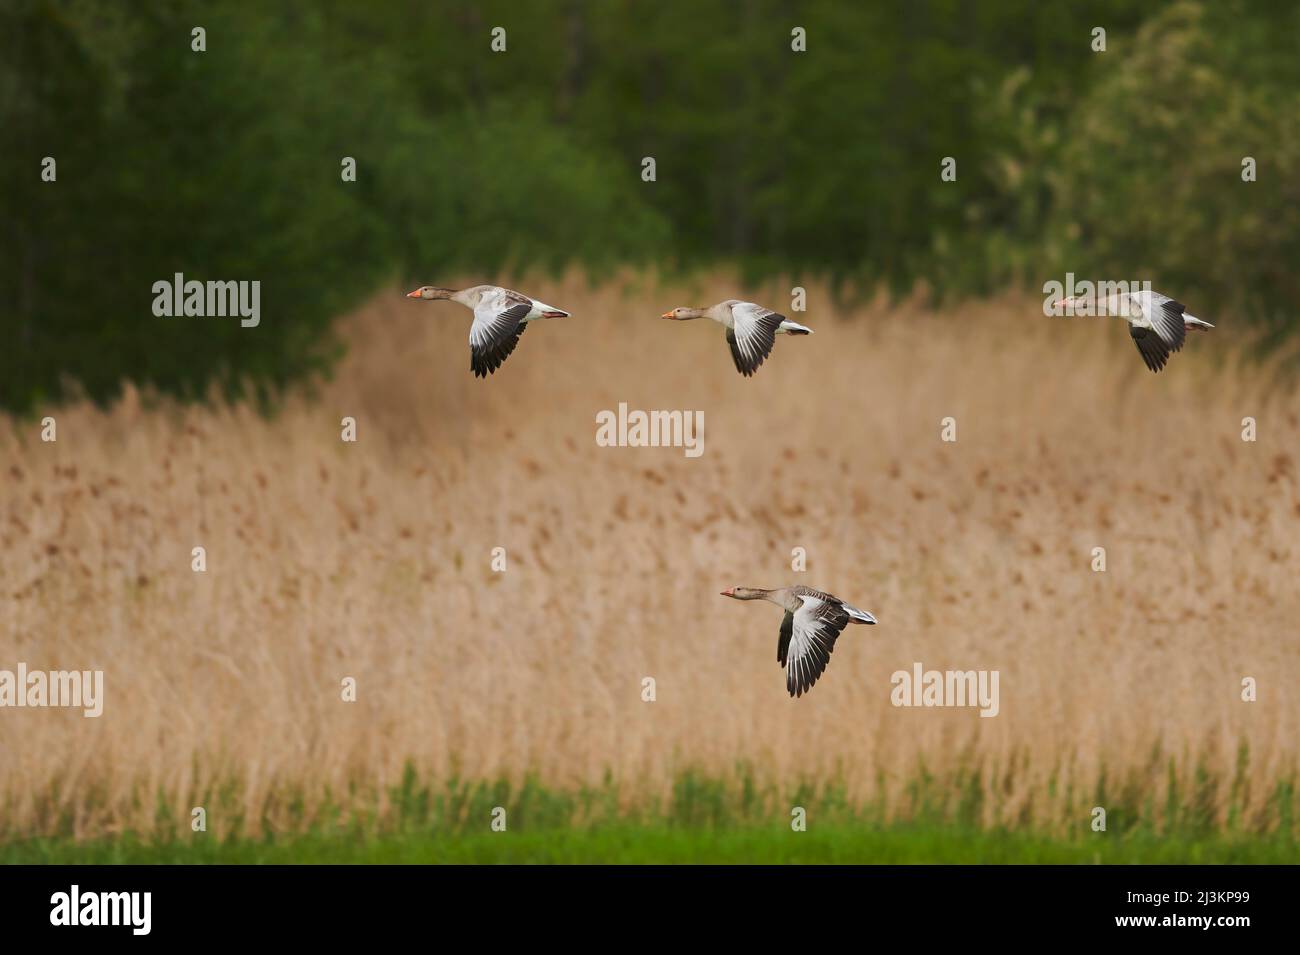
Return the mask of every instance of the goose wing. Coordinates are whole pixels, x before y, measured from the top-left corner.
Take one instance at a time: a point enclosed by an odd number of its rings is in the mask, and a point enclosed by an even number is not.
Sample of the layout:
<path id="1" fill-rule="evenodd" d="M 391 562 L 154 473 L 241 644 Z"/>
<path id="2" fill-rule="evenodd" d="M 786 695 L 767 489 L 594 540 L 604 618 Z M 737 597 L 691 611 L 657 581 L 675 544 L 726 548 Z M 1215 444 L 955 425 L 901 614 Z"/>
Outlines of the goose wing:
<path id="1" fill-rule="evenodd" d="M 814 591 L 818 595 L 797 594 L 802 603 L 799 609 L 793 612 L 787 611 L 782 624 L 778 649 L 778 661 L 786 668 L 787 688 L 792 697 L 797 697 L 810 690 L 827 666 L 837 638 L 849 622 L 850 616 L 837 599 Z"/>
<path id="2" fill-rule="evenodd" d="M 784 316 L 756 304 L 745 302 L 731 302 L 730 307 L 734 326 L 728 329 L 726 336 L 736 368 L 744 376 L 752 376 L 770 353 L 774 344 L 776 331 L 785 320 Z"/>
<path id="3" fill-rule="evenodd" d="M 471 367 L 476 377 L 485 377 L 495 371 L 513 351 L 526 326 L 525 319 L 533 309 L 532 299 L 506 289 L 498 289 L 493 293 L 484 294 L 475 309 L 469 336 L 471 355 Z"/>
<path id="4" fill-rule="evenodd" d="M 1139 309 L 1150 328 L 1143 328 L 1130 324 L 1130 333 L 1147 367 L 1154 372 L 1160 371 L 1166 363 L 1170 354 L 1180 350 L 1185 340 L 1186 328 L 1184 319 L 1185 305 L 1159 293 L 1145 291 L 1131 295 L 1132 301 Z"/>

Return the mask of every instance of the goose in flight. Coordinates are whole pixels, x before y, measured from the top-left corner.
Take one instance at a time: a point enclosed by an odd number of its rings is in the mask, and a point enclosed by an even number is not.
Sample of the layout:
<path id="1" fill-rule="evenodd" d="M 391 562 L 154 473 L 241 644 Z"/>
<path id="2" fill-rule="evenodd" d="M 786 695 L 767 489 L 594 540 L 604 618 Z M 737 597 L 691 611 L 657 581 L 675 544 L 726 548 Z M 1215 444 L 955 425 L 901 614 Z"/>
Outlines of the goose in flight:
<path id="1" fill-rule="evenodd" d="M 435 286 L 423 286 L 407 294 L 412 299 L 455 301 L 471 309 L 475 313 L 469 335 L 472 370 L 475 376 L 485 378 L 499 367 L 513 351 L 523 333 L 527 323 L 535 319 L 568 317 L 568 313 L 509 289 L 490 285 L 479 285 L 459 291 Z"/>
<path id="2" fill-rule="evenodd" d="M 753 375 L 772 350 L 776 334 L 807 335 L 813 333 L 810 328 L 786 319 L 783 315 L 753 303 L 736 300 L 727 300 L 707 308 L 679 307 L 663 314 L 661 318 L 681 321 L 708 318 L 721 324 L 726 328 L 726 338 L 737 370 L 746 377 Z"/>
<path id="3" fill-rule="evenodd" d="M 785 667 L 787 689 L 793 698 L 810 690 L 827 666 L 837 638 L 848 624 L 876 624 L 873 614 L 854 608 L 833 596 L 802 585 L 773 590 L 736 587 L 723 591 L 721 595 L 740 600 L 766 600 L 784 608 L 785 614 L 781 625 L 776 659 Z"/>
<path id="4" fill-rule="evenodd" d="M 1159 372 L 1165 365 L 1171 353 L 1182 349 L 1186 330 L 1206 330 L 1215 326 L 1185 312 L 1184 305 L 1160 293 L 1145 290 L 1137 292 L 1125 293 L 1116 292 L 1094 302 L 1086 296 L 1070 296 L 1058 300 L 1054 306 L 1075 310 L 1078 314 L 1122 317 L 1128 322 L 1130 333 L 1147 367 L 1153 372 Z"/>

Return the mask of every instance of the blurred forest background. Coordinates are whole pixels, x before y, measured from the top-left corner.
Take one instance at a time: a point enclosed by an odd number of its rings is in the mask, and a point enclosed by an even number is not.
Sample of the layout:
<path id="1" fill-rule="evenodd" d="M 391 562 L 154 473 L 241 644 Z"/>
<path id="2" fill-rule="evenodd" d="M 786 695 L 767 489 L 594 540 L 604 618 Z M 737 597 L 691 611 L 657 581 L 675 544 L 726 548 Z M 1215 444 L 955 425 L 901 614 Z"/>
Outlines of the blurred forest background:
<path id="1" fill-rule="evenodd" d="M 1300 250 L 1300 4 L 1003 1 L 997 3 L 691 2 L 188 2 L 126 3 L 113 0 L 5 0 L 0 5 L 0 208 L 5 254 L 0 257 L 0 407 L 23 413 L 79 392 L 103 404 L 129 379 L 189 399 L 221 390 L 264 398 L 338 360 L 332 320 L 386 283 L 581 267 L 599 278 L 626 264 L 671 273 L 730 265 L 752 280 L 778 275 L 824 279 L 843 297 L 882 289 L 964 297 L 1065 276 L 1150 280 L 1211 317 L 1256 321 L 1274 343 L 1295 323 Z M 263 322 L 254 334 L 233 321 L 153 321 L 151 284 L 178 272 L 195 279 L 261 279 Z M 57 159 L 57 183 L 40 181 L 42 157 Z M 507 29 L 507 52 L 490 52 L 492 27 Z M 940 182 L 942 157 L 957 159 L 957 182 Z M 807 53 L 791 53 L 791 28 L 807 30 Z M 1241 181 L 1242 157 L 1258 160 L 1258 182 Z M 340 181 L 343 156 L 357 159 L 357 182 Z M 192 27 L 206 28 L 206 53 L 191 52 Z M 657 159 L 657 182 L 640 180 L 644 156 Z M 1106 52 L 1092 52 L 1092 29 L 1106 28 Z"/>

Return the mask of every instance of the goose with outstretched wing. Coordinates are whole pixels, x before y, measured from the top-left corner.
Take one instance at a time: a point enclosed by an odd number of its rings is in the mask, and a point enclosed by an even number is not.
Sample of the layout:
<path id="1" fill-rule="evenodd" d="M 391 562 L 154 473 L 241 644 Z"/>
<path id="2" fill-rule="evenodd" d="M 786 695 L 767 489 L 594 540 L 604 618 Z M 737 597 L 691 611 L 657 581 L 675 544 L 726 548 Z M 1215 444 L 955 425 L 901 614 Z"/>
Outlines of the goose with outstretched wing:
<path id="1" fill-rule="evenodd" d="M 485 377 L 494 373 L 514 350 L 528 323 L 536 319 L 568 317 L 569 313 L 555 308 L 510 289 L 489 285 L 482 285 L 460 290 L 425 285 L 407 294 L 408 298 L 428 300 L 448 300 L 457 302 L 471 309 L 475 315 L 469 334 L 471 369 L 476 377 Z"/>
<path id="2" fill-rule="evenodd" d="M 783 334 L 800 336 L 812 334 L 812 329 L 788 319 L 776 312 L 754 303 L 737 300 L 727 300 L 706 308 L 678 307 L 661 315 L 665 319 L 680 321 L 708 318 L 724 326 L 727 340 L 737 371 L 747 377 L 752 376 L 768 357 L 774 345 L 776 335 Z"/>
<path id="3" fill-rule="evenodd" d="M 1093 300 L 1084 296 L 1069 296 L 1055 301 L 1054 306 L 1060 313 L 1122 317 L 1128 322 L 1130 334 L 1146 366 L 1154 373 L 1163 369 L 1170 355 L 1183 347 L 1186 331 L 1212 329 L 1213 325 L 1187 313 L 1184 305 L 1158 292 L 1145 290 L 1137 292 L 1116 292 Z"/>
<path id="4" fill-rule="evenodd" d="M 792 697 L 798 697 L 809 691 L 826 669 L 837 638 L 850 623 L 874 625 L 877 621 L 873 615 L 850 605 L 831 595 L 800 584 L 775 590 L 735 587 L 723 591 L 721 595 L 740 600 L 766 600 L 783 608 L 785 613 L 780 630 L 777 652 L 778 661 L 785 668 L 787 690 Z"/>

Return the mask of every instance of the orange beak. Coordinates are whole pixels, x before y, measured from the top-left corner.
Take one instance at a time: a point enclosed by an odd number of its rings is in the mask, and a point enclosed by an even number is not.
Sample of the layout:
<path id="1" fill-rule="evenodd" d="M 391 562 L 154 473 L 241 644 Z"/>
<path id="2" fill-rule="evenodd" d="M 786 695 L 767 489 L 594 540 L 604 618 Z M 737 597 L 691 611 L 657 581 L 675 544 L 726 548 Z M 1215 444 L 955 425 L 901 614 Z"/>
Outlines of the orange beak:
<path id="1" fill-rule="evenodd" d="M 720 595 L 725 596 L 734 596 L 734 588 L 729 588 L 720 593 Z"/>
<path id="2" fill-rule="evenodd" d="M 422 297 L 420 288 L 411 292 L 407 293 L 406 297 L 411 298 L 420 298 Z"/>
<path id="3" fill-rule="evenodd" d="M 661 318 L 666 319 L 673 319 L 676 317 L 672 311 L 662 313 Z"/>

